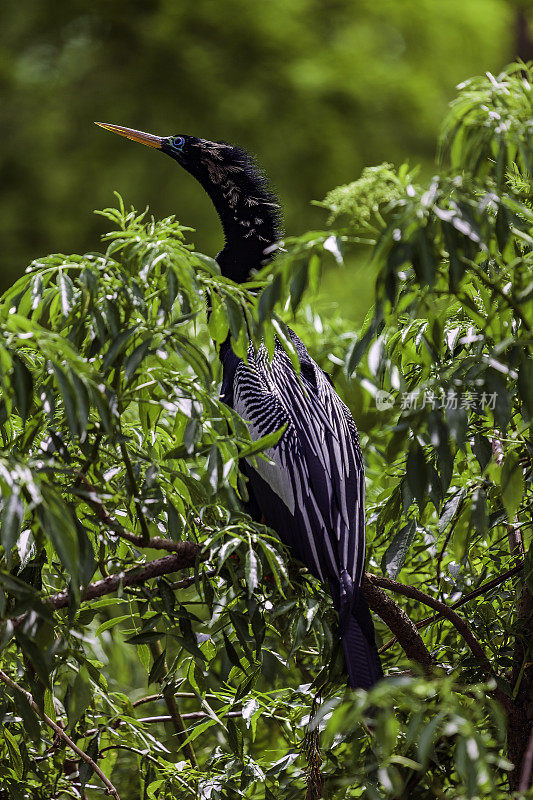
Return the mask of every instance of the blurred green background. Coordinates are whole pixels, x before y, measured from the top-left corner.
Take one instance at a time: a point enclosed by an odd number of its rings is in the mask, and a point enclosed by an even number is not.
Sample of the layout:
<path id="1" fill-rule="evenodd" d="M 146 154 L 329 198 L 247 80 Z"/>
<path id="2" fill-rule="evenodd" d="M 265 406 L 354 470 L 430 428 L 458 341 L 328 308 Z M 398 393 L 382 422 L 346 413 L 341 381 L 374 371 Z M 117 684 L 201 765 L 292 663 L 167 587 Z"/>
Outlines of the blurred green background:
<path id="1" fill-rule="evenodd" d="M 497 72 L 515 57 L 532 57 L 528 25 L 531 3 L 488 0 L 270 0 L 266 3 L 247 0 L 91 0 L 3 0 L 1 11 L 0 46 L 1 149 L 0 160 L 0 290 L 9 285 L 34 257 L 51 252 L 77 252 L 97 249 L 104 222 L 91 211 L 113 203 L 114 188 L 139 209 L 148 204 L 156 216 L 172 214 L 198 230 L 193 236 L 197 248 L 214 255 L 221 245 L 221 229 L 207 198 L 193 180 L 166 157 L 94 127 L 93 120 L 103 120 L 161 134 L 187 133 L 238 143 L 256 154 L 282 198 L 287 234 L 324 225 L 324 212 L 309 205 L 334 186 L 357 178 L 362 167 L 383 161 L 421 163 L 426 174 L 431 170 L 439 124 L 460 80 L 487 70 Z M 349 283 L 355 319 L 371 291 L 369 271 L 359 270 Z M 346 274 L 332 270 L 326 281 L 328 295 L 346 295 Z"/>

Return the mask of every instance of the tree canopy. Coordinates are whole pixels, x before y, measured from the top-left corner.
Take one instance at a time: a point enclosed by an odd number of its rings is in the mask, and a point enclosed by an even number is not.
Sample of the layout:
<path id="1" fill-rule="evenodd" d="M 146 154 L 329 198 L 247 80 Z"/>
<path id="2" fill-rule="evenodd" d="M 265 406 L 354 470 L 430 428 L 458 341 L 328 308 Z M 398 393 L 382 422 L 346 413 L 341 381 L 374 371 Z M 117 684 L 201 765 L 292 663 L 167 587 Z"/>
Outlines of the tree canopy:
<path id="1" fill-rule="evenodd" d="M 160 220 L 123 206 L 107 209 L 103 252 L 42 257 L 2 296 L 0 304 L 0 543 L 0 717 L 0 794 L 14 798 L 102 797 L 105 788 L 116 798 L 314 798 L 493 798 L 524 797 L 531 781 L 531 618 L 532 614 L 531 511 L 533 389 L 532 174 L 531 68 L 516 64 L 500 75 L 465 81 L 442 126 L 436 175 L 426 181 L 407 165 L 367 167 L 359 179 L 329 192 L 323 202 L 330 216 L 327 225 L 285 241 L 286 252 L 242 287 L 222 277 L 217 263 L 188 245 L 189 229 L 172 218 Z M 249 519 L 239 503 L 247 495 L 238 459 L 260 455 L 275 439 L 251 440 L 244 421 L 220 401 L 217 347 L 229 334 L 236 353 L 245 358 L 249 341 L 281 342 L 299 369 L 285 325 L 295 328 L 315 358 L 330 374 L 358 424 L 367 473 L 368 564 L 364 587 L 376 620 L 386 678 L 368 693 L 347 690 L 331 602 L 318 583 L 287 553 L 273 532 Z M 323 264 L 334 263 L 350 282 L 349 253 L 367 248 L 376 269 L 375 301 L 360 331 L 314 302 Z"/>

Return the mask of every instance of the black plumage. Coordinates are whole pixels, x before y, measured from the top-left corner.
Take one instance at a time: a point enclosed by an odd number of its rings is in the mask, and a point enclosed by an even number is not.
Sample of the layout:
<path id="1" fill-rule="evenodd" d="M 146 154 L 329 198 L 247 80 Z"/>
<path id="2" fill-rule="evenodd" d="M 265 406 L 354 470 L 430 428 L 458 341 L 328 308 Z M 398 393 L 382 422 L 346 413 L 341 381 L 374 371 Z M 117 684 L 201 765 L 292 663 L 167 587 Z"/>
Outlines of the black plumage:
<path id="1" fill-rule="evenodd" d="M 229 337 L 220 349 L 223 372 L 222 398 L 247 421 L 253 440 L 287 426 L 278 443 L 267 452 L 272 464 L 263 459 L 243 463 L 250 496 L 249 511 L 274 529 L 291 551 L 322 582 L 329 587 L 338 615 L 350 686 L 368 688 L 382 676 L 371 615 L 361 588 L 365 549 L 364 468 L 357 430 L 352 416 L 335 391 L 327 374 L 315 363 L 296 334 L 289 331 L 302 367 L 298 376 L 282 346 L 277 342 L 271 361 L 264 346 L 249 349 L 247 365 L 232 351 Z M 275 254 L 280 236 L 279 204 L 251 157 L 239 148 L 190 136 L 158 137 L 108 124 L 104 127 L 161 150 L 174 158 L 201 183 L 213 202 L 222 223 L 226 244 L 216 258 L 224 275 L 240 283 Z"/>

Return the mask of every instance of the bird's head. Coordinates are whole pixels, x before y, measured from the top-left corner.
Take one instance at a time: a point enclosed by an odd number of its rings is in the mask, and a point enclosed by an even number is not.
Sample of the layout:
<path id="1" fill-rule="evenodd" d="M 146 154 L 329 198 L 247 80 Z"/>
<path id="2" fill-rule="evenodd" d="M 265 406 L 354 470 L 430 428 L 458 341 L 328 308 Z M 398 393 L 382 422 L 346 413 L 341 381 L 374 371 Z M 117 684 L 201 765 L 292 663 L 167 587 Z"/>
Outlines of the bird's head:
<path id="1" fill-rule="evenodd" d="M 227 244 L 217 258 L 226 275 L 241 281 L 252 268 L 256 268 L 269 259 L 280 237 L 279 203 L 269 189 L 263 175 L 250 155 L 240 148 L 224 142 L 211 141 L 185 134 L 162 137 L 121 126 L 105 123 L 95 123 L 106 129 L 132 140 L 161 151 L 170 156 L 197 179 L 210 196 L 221 219 Z"/>
<path id="2" fill-rule="evenodd" d="M 163 137 L 113 124 L 97 122 L 97 125 L 131 140 L 152 148 L 160 150 L 174 159 L 183 167 L 199 180 L 210 171 L 215 163 L 223 164 L 226 169 L 233 162 L 237 161 L 244 154 L 240 149 L 223 142 L 214 142 L 188 135 L 171 135 Z"/>

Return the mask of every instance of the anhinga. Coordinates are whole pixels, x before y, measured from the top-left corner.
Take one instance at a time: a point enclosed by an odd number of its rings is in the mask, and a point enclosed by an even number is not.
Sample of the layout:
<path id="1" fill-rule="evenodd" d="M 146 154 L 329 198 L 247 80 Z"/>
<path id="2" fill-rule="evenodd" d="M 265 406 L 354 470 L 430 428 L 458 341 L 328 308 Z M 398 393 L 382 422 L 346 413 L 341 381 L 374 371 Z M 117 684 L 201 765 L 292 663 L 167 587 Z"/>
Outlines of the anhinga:
<path id="1" fill-rule="evenodd" d="M 314 576 L 329 586 L 339 617 L 340 631 L 351 687 L 369 688 L 382 676 L 370 612 L 360 586 L 364 565 L 365 536 L 364 469 L 357 430 L 349 410 L 336 394 L 329 376 L 313 361 L 300 339 L 291 330 L 290 335 L 300 361 L 300 375 L 296 373 L 282 346 L 277 342 L 272 361 L 263 345 L 257 351 L 250 347 L 247 365 L 232 352 L 229 336 L 219 349 L 223 370 L 222 398 L 247 421 L 253 440 L 286 426 L 280 441 L 267 452 L 271 462 L 261 459 L 243 465 L 250 494 L 249 512 L 258 520 L 264 520 Z M 213 201 L 223 226 L 226 244 L 216 258 L 223 275 L 240 283 L 272 257 L 280 238 L 279 205 L 250 156 L 240 148 L 187 135 L 160 137 L 115 125 L 97 123 L 108 130 L 167 153 L 198 180 Z"/>

